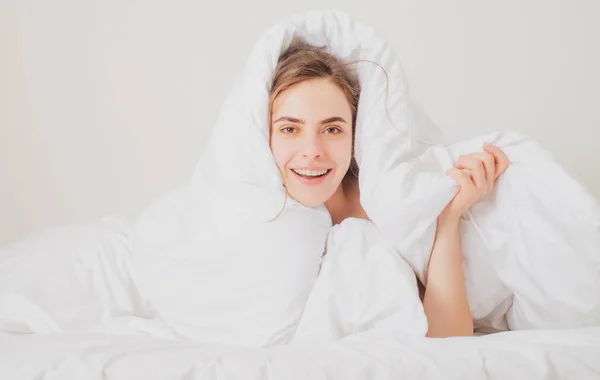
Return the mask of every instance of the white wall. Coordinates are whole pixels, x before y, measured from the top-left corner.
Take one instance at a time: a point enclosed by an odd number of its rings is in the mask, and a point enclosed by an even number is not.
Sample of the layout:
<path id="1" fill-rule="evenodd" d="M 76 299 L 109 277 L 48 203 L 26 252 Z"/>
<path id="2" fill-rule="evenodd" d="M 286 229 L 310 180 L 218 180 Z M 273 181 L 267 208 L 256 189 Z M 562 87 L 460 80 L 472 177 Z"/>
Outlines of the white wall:
<path id="1" fill-rule="evenodd" d="M 491 131 L 512 129 L 539 139 L 568 169 L 600 198 L 600 166 L 596 146 L 600 141 L 600 81 L 599 0 L 514 0 L 492 1 L 473 0 L 355 1 L 296 1 L 294 6 L 282 1 L 255 0 L 238 2 L 113 0 L 95 1 L 60 0 L 27 2 L 16 0 L 0 0 L 0 245 L 41 227 L 90 220 L 112 213 L 136 214 L 146 203 L 187 180 L 216 118 L 218 110 L 259 35 L 269 26 L 293 12 L 317 8 L 335 8 L 347 11 L 359 20 L 373 25 L 393 43 L 403 58 L 414 96 L 455 141 Z"/>

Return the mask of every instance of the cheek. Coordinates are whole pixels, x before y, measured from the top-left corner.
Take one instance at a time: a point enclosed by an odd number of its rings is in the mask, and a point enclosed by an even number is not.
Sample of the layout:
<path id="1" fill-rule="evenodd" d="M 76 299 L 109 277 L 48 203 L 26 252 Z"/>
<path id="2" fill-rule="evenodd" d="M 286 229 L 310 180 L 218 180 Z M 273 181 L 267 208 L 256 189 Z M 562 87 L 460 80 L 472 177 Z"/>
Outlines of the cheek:
<path id="1" fill-rule="evenodd" d="M 291 152 L 293 151 L 293 147 L 289 143 L 284 140 L 279 139 L 275 138 L 271 138 L 271 142 L 270 143 L 273 156 L 277 164 L 280 169 L 284 169 L 288 161 L 289 162 L 293 155 Z"/>
<path id="2" fill-rule="evenodd" d="M 337 141 L 331 145 L 330 149 L 330 153 L 331 157 L 335 160 L 337 165 L 342 168 L 347 169 L 350 163 L 352 155 L 352 139 L 343 139 L 345 140 Z"/>

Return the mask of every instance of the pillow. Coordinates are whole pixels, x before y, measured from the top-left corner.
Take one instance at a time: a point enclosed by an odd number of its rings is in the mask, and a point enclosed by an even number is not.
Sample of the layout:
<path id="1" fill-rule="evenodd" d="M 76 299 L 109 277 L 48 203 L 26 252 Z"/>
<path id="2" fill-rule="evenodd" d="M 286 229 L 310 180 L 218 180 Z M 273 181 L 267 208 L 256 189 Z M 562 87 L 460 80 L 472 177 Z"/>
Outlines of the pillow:
<path id="1" fill-rule="evenodd" d="M 106 218 L 98 222 L 49 228 L 43 229 L 5 247 L 0 252 L 0 330 L 17 333 L 43 333 L 89 331 L 101 325 L 113 323 L 118 320 L 136 315 L 143 315 L 145 311 L 137 288 L 131 278 L 129 262 L 131 254 L 128 237 L 131 226 L 125 219 Z"/>

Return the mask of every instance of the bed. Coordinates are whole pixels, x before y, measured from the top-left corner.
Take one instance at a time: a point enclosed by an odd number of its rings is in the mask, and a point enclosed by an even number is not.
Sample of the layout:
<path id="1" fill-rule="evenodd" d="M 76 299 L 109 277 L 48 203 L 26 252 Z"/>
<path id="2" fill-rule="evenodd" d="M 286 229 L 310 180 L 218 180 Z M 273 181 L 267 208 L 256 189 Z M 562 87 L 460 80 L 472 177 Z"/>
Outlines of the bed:
<path id="1" fill-rule="evenodd" d="M 293 344 L 260 349 L 230 345 L 203 344 L 165 339 L 149 336 L 100 333 L 80 333 L 37 335 L 0 334 L 0 379 L 146 379 L 334 379 L 600 379 L 600 328 L 581 329 L 549 331 L 545 330 L 507 332 L 475 337 L 461 337 L 441 339 L 421 339 L 404 340 L 371 332 L 349 337 L 340 341 L 317 344 Z"/>
<path id="2" fill-rule="evenodd" d="M 224 104 L 213 136 L 189 183 L 152 202 L 135 221 L 113 215 L 96 222 L 41 230 L 0 250 L 0 379 L 12 379 L 439 379 L 600 379 L 600 211 L 597 203 L 532 141 L 513 133 L 498 133 L 447 147 L 437 143 L 436 130 L 411 104 L 400 62 L 390 46 L 370 28 L 337 11 L 314 11 L 287 19 L 266 32 L 251 55 L 244 72 Z M 361 167 L 361 201 L 373 223 L 350 221 L 334 229 L 325 208 L 308 209 L 287 198 L 268 146 L 266 85 L 281 49 L 297 34 L 329 46 L 344 59 L 364 58 L 379 62 L 389 75 L 385 75 L 375 66 L 361 66 L 359 72 L 363 85 L 357 123 L 357 159 Z M 425 338 L 426 322 L 417 294 L 415 271 L 422 281 L 435 230 L 431 223 L 456 192 L 455 184 L 444 175 L 444 168 L 462 153 L 472 151 L 484 141 L 498 143 L 512 161 L 495 195 L 473 208 L 463 222 L 463 243 L 469 301 L 478 331 L 513 330 L 475 336 L 440 339 Z M 384 89 L 389 77 L 390 100 Z"/>

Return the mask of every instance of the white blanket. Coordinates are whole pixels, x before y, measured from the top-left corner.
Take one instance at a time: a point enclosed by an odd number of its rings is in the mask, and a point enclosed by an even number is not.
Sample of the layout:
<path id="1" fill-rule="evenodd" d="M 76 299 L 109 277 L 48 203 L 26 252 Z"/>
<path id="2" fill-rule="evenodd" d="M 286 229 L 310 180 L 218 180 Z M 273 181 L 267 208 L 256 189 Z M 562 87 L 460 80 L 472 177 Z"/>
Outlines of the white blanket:
<path id="1" fill-rule="evenodd" d="M 134 379 L 155 380 L 223 380 L 227 379 L 262 380 L 299 379 L 326 380 L 412 380 L 437 379 L 441 380 L 520 379 L 537 380 L 594 380 L 600 378 L 600 328 L 572 330 L 545 330 L 508 332 L 469 338 L 430 339 L 419 337 L 404 339 L 398 335 L 367 332 L 334 342 L 292 344 L 260 349 L 229 345 L 227 346 L 167 340 L 148 336 L 133 336 L 96 333 L 82 333 L 43 335 L 11 335 L 0 332 L 0 379 L 41 380 L 130 380 Z"/>
<path id="2" fill-rule="evenodd" d="M 418 293 L 416 278 L 411 268 L 382 237 L 372 222 L 363 219 L 349 218 L 332 228 L 327 243 L 327 252 L 322 262 L 321 269 L 306 306 L 299 326 L 294 337 L 293 342 L 335 340 L 363 332 L 375 330 L 409 336 L 423 337 L 427 331 L 427 322 Z"/>
<path id="3" fill-rule="evenodd" d="M 436 216 L 458 190 L 454 182 L 443 174 L 459 154 L 479 150 L 483 141 L 494 142 L 507 152 L 511 165 L 499 182 L 495 192 L 472 208 L 462 225 L 468 299 L 480 330 L 600 326 L 600 212 L 596 201 L 531 140 L 512 133 L 498 133 L 444 147 L 438 130 L 410 98 L 399 60 L 389 45 L 368 26 L 355 22 L 341 12 L 325 11 L 296 15 L 272 27 L 259 41 L 222 109 L 211 140 L 189 183 L 152 203 L 134 223 L 108 220 L 95 224 L 45 230 L 0 250 L 0 332 L 0 378 L 95 378 L 114 373 L 114 378 L 194 378 L 205 372 L 208 378 L 288 378 L 292 368 L 306 378 L 350 378 L 499 377 L 528 372 L 528 378 L 551 378 L 562 371 L 579 379 L 598 374 L 599 333 L 596 329 L 534 333 L 515 333 L 479 338 L 434 341 L 423 338 L 427 326 L 417 294 L 414 271 L 425 281 L 425 266 L 433 240 Z M 362 86 L 357 122 L 356 153 L 360 168 L 361 201 L 373 222 L 350 219 L 332 229 L 325 207 L 307 208 L 284 196 L 281 180 L 269 148 L 267 118 L 268 84 L 279 54 L 296 34 L 311 43 L 326 46 L 343 60 L 365 59 L 377 62 L 387 71 L 390 97 L 386 97 L 386 77 L 378 66 L 365 62 L 356 65 Z M 513 350 L 516 341 L 525 346 L 519 352 L 529 359 L 521 360 Z M 276 346 L 292 342 L 287 346 L 259 350 L 241 346 Z M 38 365 L 25 368 L 18 364 L 29 357 Z M 51 343 L 56 352 L 45 352 Z"/>
<path id="4" fill-rule="evenodd" d="M 274 26 L 261 37 L 249 58 L 246 67 L 223 105 L 211 139 L 188 184 L 164 196 L 146 207 L 122 242 L 109 233 L 78 239 L 82 244 L 74 246 L 49 232 L 45 236 L 54 236 L 55 247 L 34 235 L 30 240 L 8 247 L 1 256 L 20 257 L 0 263 L 0 280 L 0 330 L 24 333 L 66 332 L 136 328 L 140 318 L 153 321 L 152 326 L 162 325 L 161 335 L 196 341 L 264 346 L 286 343 L 293 338 L 318 275 L 332 221 L 324 206 L 308 208 L 286 196 L 280 175 L 269 147 L 268 102 L 270 80 L 279 56 L 296 34 L 311 43 L 329 46 L 340 59 L 365 58 L 377 61 L 391 53 L 385 42 L 369 28 L 338 12 L 312 12 L 295 16 Z M 416 287 L 405 286 L 386 293 L 396 304 L 368 304 L 369 298 L 357 300 L 373 317 L 387 318 L 385 311 L 399 308 L 402 300 L 412 300 L 403 307 L 418 306 Z M 407 329 L 424 335 L 424 316 L 420 306 L 402 314 L 415 320 L 406 321 Z M 415 275 L 399 264 L 396 272 L 388 272 L 389 283 L 415 283 Z M 365 87 L 361 95 L 364 104 L 380 104 L 383 100 L 382 87 Z M 360 81 L 383 83 L 377 72 L 370 69 L 360 73 Z M 29 269 L 40 258 L 50 272 Z M 343 314 L 345 324 L 378 322 L 350 319 L 357 317 Z M 380 282 L 373 291 L 378 293 L 385 289 Z M 363 247 L 368 250 L 371 240 L 366 238 Z M 85 261 L 85 269 L 81 270 L 79 261 Z M 118 269 L 121 276 L 111 275 Z"/>
<path id="5" fill-rule="evenodd" d="M 514 133 L 493 133 L 486 136 L 448 146 L 432 146 L 410 160 L 391 166 L 373 179 L 363 175 L 361 200 L 368 214 L 385 237 L 410 264 L 425 284 L 427 275 L 426 268 L 434 238 L 437 216 L 456 192 L 457 184 L 443 174 L 460 155 L 481 150 L 484 142 L 494 143 L 505 151 L 510 160 L 510 166 L 499 179 L 493 192 L 471 208 L 461 221 L 461 237 L 468 296 L 476 327 L 480 331 L 496 331 L 535 328 L 564 328 L 600 325 L 600 207 L 591 194 L 572 178 L 533 140 Z M 380 152 L 387 149 L 387 153 L 377 155 L 378 161 L 368 163 L 380 167 L 393 158 L 396 147 L 387 141 L 373 143 Z"/>

